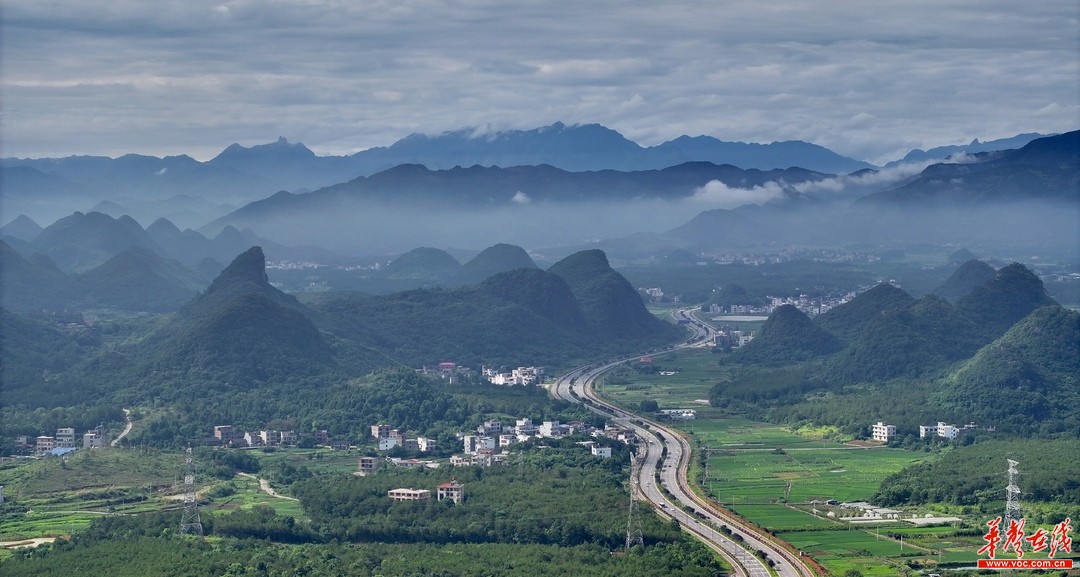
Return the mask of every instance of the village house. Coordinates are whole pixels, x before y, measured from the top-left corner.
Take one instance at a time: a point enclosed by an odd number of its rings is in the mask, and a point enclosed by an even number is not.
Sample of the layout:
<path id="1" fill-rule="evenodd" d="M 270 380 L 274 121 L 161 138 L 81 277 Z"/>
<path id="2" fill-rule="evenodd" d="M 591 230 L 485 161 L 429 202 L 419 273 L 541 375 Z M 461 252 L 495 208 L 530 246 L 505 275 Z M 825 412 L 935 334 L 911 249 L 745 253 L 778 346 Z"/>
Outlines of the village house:
<path id="1" fill-rule="evenodd" d="M 43 456 L 51 452 L 56 447 L 55 438 L 51 436 L 42 435 L 37 437 L 34 447 L 34 451 L 37 456 Z"/>
<path id="2" fill-rule="evenodd" d="M 562 424 L 558 421 L 544 421 L 538 429 L 538 435 L 547 438 L 557 438 L 565 436 L 573 432 L 568 425 Z"/>
<path id="3" fill-rule="evenodd" d="M 89 431 L 83 435 L 83 448 L 92 449 L 103 447 L 104 437 L 99 435 L 97 431 Z"/>
<path id="4" fill-rule="evenodd" d="M 431 498 L 431 494 L 430 490 L 406 488 L 400 488 L 396 489 L 388 490 L 388 497 L 394 501 L 409 501 L 428 500 Z"/>
<path id="5" fill-rule="evenodd" d="M 882 442 L 887 443 L 891 440 L 892 437 L 896 436 L 896 428 L 894 425 L 886 424 L 880 421 L 872 426 L 872 439 Z"/>
<path id="6" fill-rule="evenodd" d="M 250 431 L 244 433 L 243 438 L 244 443 L 249 447 L 259 447 L 264 446 L 263 440 L 259 433 Z"/>
<path id="7" fill-rule="evenodd" d="M 933 437 L 937 437 L 952 440 L 963 434 L 973 431 L 977 428 L 974 422 L 962 427 L 957 427 L 943 422 L 939 422 L 935 425 L 931 426 L 920 426 L 920 438 Z"/>
<path id="8" fill-rule="evenodd" d="M 474 454 L 483 449 L 494 449 L 497 445 L 496 439 L 490 437 L 474 435 L 466 435 L 462 438 L 464 447 L 464 452 L 468 454 Z"/>
<path id="9" fill-rule="evenodd" d="M 488 368 L 483 369 L 484 376 L 492 383 L 497 385 L 516 386 L 526 386 L 539 384 L 544 371 L 542 367 L 519 367 L 507 373 Z"/>
<path id="10" fill-rule="evenodd" d="M 378 470 L 380 463 L 379 458 L 375 457 L 366 456 L 358 458 L 358 472 L 362 477 L 373 473 Z"/>
<path id="11" fill-rule="evenodd" d="M 75 448 L 75 428 L 65 427 L 67 428 L 58 428 L 55 437 L 55 448 Z"/>
<path id="12" fill-rule="evenodd" d="M 457 482 L 455 478 L 450 482 L 441 484 L 437 486 L 437 500 L 441 501 L 445 499 L 449 499 L 455 503 L 460 503 L 464 498 L 464 490 L 463 485 Z"/>

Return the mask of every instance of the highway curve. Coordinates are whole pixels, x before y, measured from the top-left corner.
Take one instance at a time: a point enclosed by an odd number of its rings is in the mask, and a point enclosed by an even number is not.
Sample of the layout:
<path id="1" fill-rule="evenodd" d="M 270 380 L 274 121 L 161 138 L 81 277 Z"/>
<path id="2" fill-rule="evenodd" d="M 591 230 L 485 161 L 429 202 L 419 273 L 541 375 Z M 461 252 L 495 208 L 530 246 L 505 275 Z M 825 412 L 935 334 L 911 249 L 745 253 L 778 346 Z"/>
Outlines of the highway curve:
<path id="1" fill-rule="evenodd" d="M 639 442 L 638 458 L 644 457 L 640 471 L 639 483 L 640 497 L 648 501 L 664 515 L 678 520 L 683 528 L 720 553 L 732 565 L 736 574 L 751 577 L 767 577 L 771 574 L 766 563 L 747 548 L 764 552 L 773 563 L 773 571 L 781 577 L 815 577 L 812 569 L 785 545 L 774 541 L 737 517 L 718 508 L 693 493 L 685 478 L 691 455 L 691 445 L 677 432 L 657 422 L 630 413 L 612 405 L 595 396 L 592 385 L 597 377 L 620 364 L 640 357 L 635 355 L 577 368 L 560 378 L 549 388 L 553 397 L 570 402 L 581 403 L 622 427 L 633 430 Z M 665 351 L 650 353 L 655 356 L 683 348 L 699 346 L 711 337 L 712 329 L 693 318 L 689 310 L 674 311 L 673 316 L 691 329 L 694 334 L 686 340 Z M 726 525 L 733 535 L 739 535 L 743 543 L 738 543 L 717 529 Z M 660 483 L 656 481 L 658 468 Z"/>

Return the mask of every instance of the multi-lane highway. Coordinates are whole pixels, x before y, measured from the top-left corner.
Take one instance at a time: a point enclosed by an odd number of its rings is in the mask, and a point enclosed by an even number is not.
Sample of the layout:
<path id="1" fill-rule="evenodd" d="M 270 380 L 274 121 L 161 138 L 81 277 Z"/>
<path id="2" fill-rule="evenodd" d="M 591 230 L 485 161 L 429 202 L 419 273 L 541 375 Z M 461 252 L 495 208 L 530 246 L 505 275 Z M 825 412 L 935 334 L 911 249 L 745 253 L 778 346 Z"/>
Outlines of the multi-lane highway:
<path id="1" fill-rule="evenodd" d="M 643 459 L 638 484 L 641 496 L 667 516 L 677 519 L 683 527 L 725 557 L 737 574 L 752 577 L 768 577 L 770 573 L 766 562 L 751 551 L 762 551 L 771 562 L 774 572 L 782 577 L 813 577 L 814 573 L 798 556 L 786 547 L 767 538 L 737 518 L 727 515 L 695 494 L 687 484 L 686 477 L 691 451 L 689 443 L 681 435 L 657 422 L 627 412 L 596 397 L 592 389 L 593 381 L 605 372 L 622 363 L 639 357 L 635 355 L 573 370 L 556 381 L 550 389 L 553 396 L 570 402 L 581 403 L 622 427 L 633 430 L 639 441 L 638 457 Z M 696 320 L 688 309 L 673 313 L 676 319 L 689 326 L 693 333 L 691 337 L 668 350 L 653 355 L 693 346 L 699 346 L 712 336 L 712 329 Z M 727 526 L 730 537 L 718 529 Z M 735 540 L 734 535 L 739 535 L 740 543 Z"/>

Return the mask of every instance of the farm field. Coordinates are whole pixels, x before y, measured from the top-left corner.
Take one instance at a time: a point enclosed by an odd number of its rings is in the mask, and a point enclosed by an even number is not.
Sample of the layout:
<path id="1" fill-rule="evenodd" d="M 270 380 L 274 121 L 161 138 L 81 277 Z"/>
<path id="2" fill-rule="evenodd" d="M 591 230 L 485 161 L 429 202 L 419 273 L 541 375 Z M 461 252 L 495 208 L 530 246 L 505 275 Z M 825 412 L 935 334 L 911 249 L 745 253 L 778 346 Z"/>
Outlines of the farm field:
<path id="1" fill-rule="evenodd" d="M 727 507 L 745 518 L 752 519 L 757 524 L 775 531 L 816 528 L 834 528 L 839 526 L 838 522 L 825 519 L 810 515 L 805 512 L 779 504 L 745 504 Z"/>
<path id="2" fill-rule="evenodd" d="M 893 576 L 898 574 L 901 562 L 907 558 L 926 556 L 929 552 L 913 548 L 909 545 L 903 546 L 897 541 L 887 538 L 882 538 L 860 530 L 845 529 L 847 530 L 782 532 L 778 536 L 823 564 L 835 574 L 840 575 L 851 569 L 859 571 L 865 576 Z"/>
<path id="3" fill-rule="evenodd" d="M 79 450 L 62 459 L 27 459 L 10 461 L 0 464 L 0 484 L 5 486 L 5 503 L 0 509 L 0 541 L 14 541 L 71 534 L 86 528 L 94 518 L 106 515 L 124 515 L 155 511 L 180 510 L 182 489 L 179 483 L 184 471 L 183 454 L 135 449 L 102 448 L 93 450 Z M 271 506 L 280 514 L 300 518 L 303 513 L 297 501 L 272 497 L 261 490 L 257 478 L 237 476 L 229 481 L 200 474 L 196 479 L 201 513 L 213 515 L 263 505 Z M 284 451 L 265 454 L 267 464 L 273 467 L 278 463 L 315 463 L 310 468 L 352 472 L 356 467 L 356 456 L 336 454 L 319 455 L 313 450 L 294 455 Z"/>
<path id="4" fill-rule="evenodd" d="M 875 526 L 858 525 L 811 514 L 811 500 L 847 502 L 869 500 L 885 477 L 915 463 L 937 458 L 937 454 L 851 443 L 834 428 L 808 426 L 795 430 L 782 425 L 762 422 L 690 402 L 707 397 L 711 384 L 729 376 L 706 349 L 654 358 L 654 372 L 624 370 L 599 389 L 605 397 L 635 411 L 642 400 L 655 399 L 661 408 L 692 407 L 697 409 L 697 419 L 671 423 L 689 436 L 696 453 L 709 455 L 691 474 L 692 483 L 703 486 L 713 499 L 807 553 L 837 576 L 854 569 L 865 576 L 888 576 L 933 571 L 941 564 L 970 564 L 983 540 L 968 529 L 953 526 L 917 527 L 898 521 Z M 654 374 L 660 371 L 678 371 L 673 375 Z M 921 514 L 925 511 L 907 511 L 904 515 Z"/>
<path id="5" fill-rule="evenodd" d="M 607 375 L 597 384 L 597 390 L 607 398 L 628 408 L 636 409 L 642 400 L 655 400 L 661 408 L 708 408 L 707 403 L 696 402 L 708 398 L 709 391 L 715 383 L 716 357 L 705 349 L 694 349 L 656 356 L 649 365 L 651 371 L 640 373 L 630 368 L 618 369 Z"/>
<path id="6" fill-rule="evenodd" d="M 793 503 L 832 499 L 843 502 L 869 499 L 885 476 L 924 459 L 923 455 L 898 449 L 878 448 L 853 448 L 838 444 L 825 448 L 791 448 L 768 450 L 710 450 L 706 485 L 720 502 L 770 503 L 782 500 Z"/>

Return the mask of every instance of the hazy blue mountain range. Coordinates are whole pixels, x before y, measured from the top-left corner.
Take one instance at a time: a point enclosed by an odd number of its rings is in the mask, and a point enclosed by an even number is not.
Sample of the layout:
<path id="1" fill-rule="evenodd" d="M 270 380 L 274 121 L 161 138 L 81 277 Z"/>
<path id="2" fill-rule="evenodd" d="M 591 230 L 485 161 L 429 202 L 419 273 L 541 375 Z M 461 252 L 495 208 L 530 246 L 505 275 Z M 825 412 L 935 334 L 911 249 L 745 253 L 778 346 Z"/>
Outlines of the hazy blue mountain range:
<path id="1" fill-rule="evenodd" d="M 950 145 L 931 148 L 927 150 L 917 149 L 911 150 L 901 159 L 888 163 L 887 166 L 908 162 L 917 162 L 929 160 L 943 160 L 951 156 L 959 154 L 972 154 L 1021 148 L 1033 140 L 1054 135 L 1035 133 L 1024 133 L 1012 137 L 992 140 L 984 142 L 974 139 L 966 145 Z"/>
<path id="2" fill-rule="evenodd" d="M 74 311 L 101 308 L 138 312 L 166 312 L 176 310 L 190 299 L 209 282 L 203 271 L 197 272 L 173 260 L 162 257 L 148 248 L 134 245 L 122 250 L 111 256 L 99 265 L 79 273 L 62 272 L 47 256 L 37 253 L 31 258 L 27 259 L 0 239 L 0 281 L 5 289 L 0 294 L 0 306 L 15 311 L 65 310 Z"/>
<path id="3" fill-rule="evenodd" d="M 764 170 L 798 167 L 815 172 L 844 174 L 874 167 L 866 162 L 845 157 L 818 145 L 795 140 L 762 144 L 724 141 L 710 136 L 683 136 L 655 146 L 643 147 L 598 124 L 568 126 L 558 123 L 534 129 L 482 133 L 466 129 L 434 135 L 412 134 L 386 147 L 376 147 L 346 156 L 318 156 L 301 143 L 290 143 L 283 137 L 274 142 L 252 146 L 232 144 L 214 158 L 201 162 L 185 155 L 160 158 L 132 153 L 120 157 L 82 156 L 30 159 L 0 158 L 0 179 L 10 213 L 29 212 L 34 218 L 51 220 L 75 210 L 95 210 L 120 216 L 99 203 L 107 200 L 125 208 L 124 213 L 141 218 L 167 217 L 191 227 L 198 216 L 220 216 L 226 208 L 269 196 L 276 192 L 312 190 L 381 172 L 402 164 L 419 164 L 434 170 L 478 165 L 506 167 L 547 164 L 571 171 L 660 169 L 688 162 L 707 162 Z M 1005 139 L 1001 144 L 1013 144 L 1016 139 Z"/>
<path id="4" fill-rule="evenodd" d="M 1080 130 L 1033 140 L 1019 149 L 982 153 L 958 163 L 946 162 L 929 166 L 914 180 L 897 188 L 869 195 L 860 200 L 867 203 L 974 204 L 990 201 L 1023 201 L 1031 199 L 1048 199 L 1072 202 L 1080 201 Z"/>
<path id="5" fill-rule="evenodd" d="M 592 172 L 572 172 L 548 165 L 526 165 L 507 168 L 476 166 L 443 170 L 433 170 L 419 164 L 404 164 L 368 177 L 363 177 L 308 193 L 297 194 L 280 192 L 271 197 L 251 203 L 211 223 L 205 229 L 290 215 L 297 216 L 318 211 L 351 212 L 378 205 L 401 206 L 416 205 L 447 210 L 510 207 L 539 203 L 611 202 L 640 199 L 685 200 L 710 181 L 719 181 L 733 187 L 754 187 L 776 182 L 793 184 L 824 179 L 827 175 L 797 168 L 765 171 L 740 169 L 735 166 L 697 162 L 682 164 L 664 169 L 627 172 L 611 170 Z"/>

